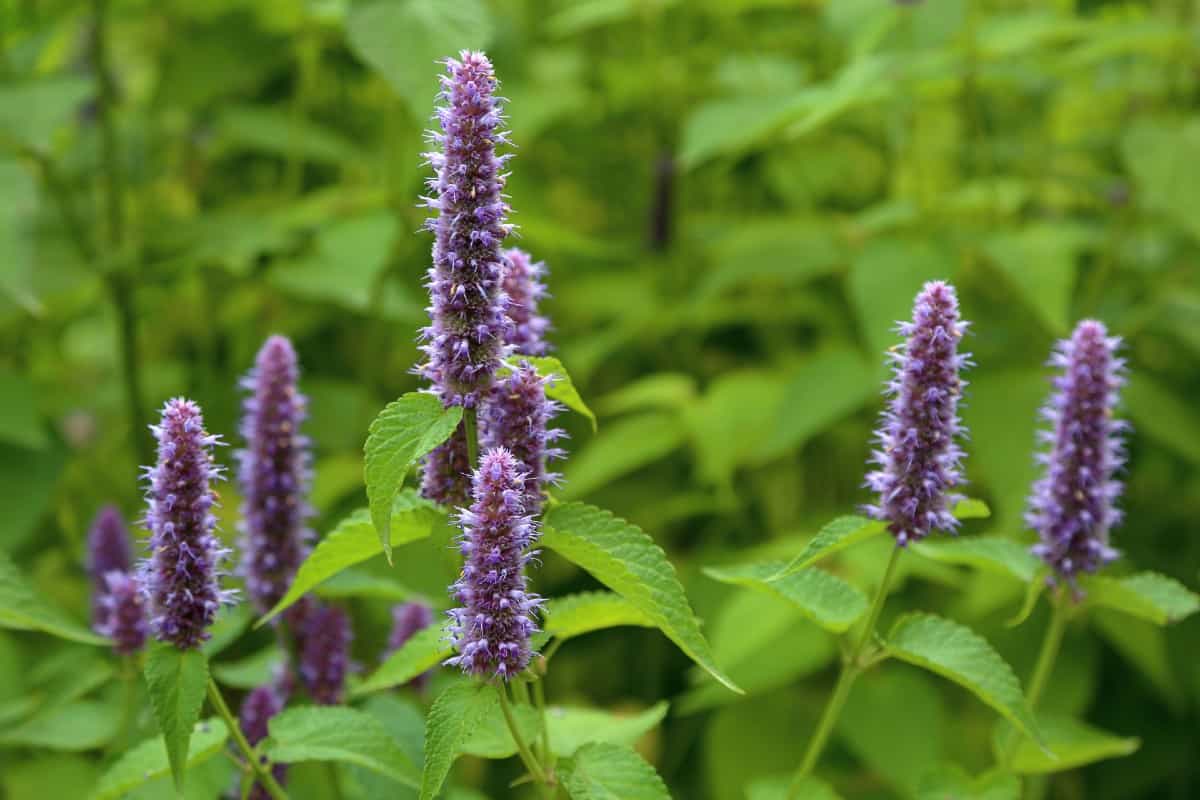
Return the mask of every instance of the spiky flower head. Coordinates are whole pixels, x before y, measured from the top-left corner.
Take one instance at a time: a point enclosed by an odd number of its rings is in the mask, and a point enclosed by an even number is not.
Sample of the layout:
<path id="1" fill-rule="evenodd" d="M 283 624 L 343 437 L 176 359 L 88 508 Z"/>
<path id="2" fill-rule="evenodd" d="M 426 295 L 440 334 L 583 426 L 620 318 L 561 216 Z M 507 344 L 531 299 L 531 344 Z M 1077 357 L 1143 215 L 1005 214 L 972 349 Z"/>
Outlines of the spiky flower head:
<path id="1" fill-rule="evenodd" d="M 393 606 L 392 611 L 393 624 L 389 637 L 385 657 L 397 651 L 417 633 L 432 624 L 434 619 L 433 610 L 429 604 L 419 601 L 411 601 Z M 426 687 L 431 673 L 426 671 L 407 684 L 419 690 Z"/>
<path id="2" fill-rule="evenodd" d="M 98 633 L 111 639 L 116 653 L 126 655 L 136 652 L 142 648 L 147 637 L 147 618 L 144 593 L 135 575 L 129 572 L 113 569 L 105 575 L 105 588 L 100 600 L 103 610 L 103 620 L 94 626 Z"/>
<path id="3" fill-rule="evenodd" d="M 549 321 L 537 312 L 540 299 L 546 296 L 546 288 L 543 280 L 546 270 L 544 262 L 534 262 L 529 254 L 517 248 L 512 248 L 503 252 L 505 259 L 502 288 L 507 300 L 507 314 L 512 326 L 508 334 L 508 342 L 516 354 L 532 356 L 544 355 L 550 349 L 544 337 L 549 327 Z"/>
<path id="4" fill-rule="evenodd" d="M 431 324 L 423 331 L 425 363 L 418 368 L 446 404 L 473 408 L 487 390 L 504 352 L 506 327 L 505 300 L 501 285 L 504 263 L 500 245 L 511 230 L 505 219 L 508 207 L 503 198 L 506 177 L 501 171 L 507 156 L 496 155 L 496 146 L 507 141 L 500 104 L 495 92 L 498 85 L 490 61 L 481 53 L 463 51 L 458 60 L 447 59 L 440 97 L 446 104 L 436 110 L 442 132 L 431 135 L 439 150 L 426 154 L 437 175 L 427 183 L 437 196 L 424 198 L 425 204 L 437 214 L 427 224 L 434 231 L 433 262 L 426 281 L 431 293 Z"/>
<path id="5" fill-rule="evenodd" d="M 556 482 L 560 476 L 547 471 L 547 461 L 562 458 L 565 452 L 554 444 L 566 436 L 563 430 L 550 427 L 550 421 L 562 408 L 560 404 L 545 397 L 549 380 L 540 376 L 535 368 L 526 361 L 521 361 L 509 376 L 498 379 L 480 413 L 480 443 L 484 449 L 506 447 L 516 459 L 524 475 L 525 491 L 525 512 L 533 518 L 540 514 L 546 486 Z"/>
<path id="6" fill-rule="evenodd" d="M 1124 462 L 1123 434 L 1128 423 L 1113 418 L 1120 388 L 1124 383 L 1124 360 L 1115 356 L 1121 339 L 1108 336 L 1105 326 L 1096 320 L 1081 321 L 1070 338 L 1059 342 L 1048 364 L 1061 371 L 1053 380 L 1054 390 L 1041 414 L 1052 426 L 1038 436 L 1050 449 L 1037 456 L 1045 471 L 1033 487 L 1026 521 L 1041 537 L 1032 551 L 1046 562 L 1058 576 L 1074 586 L 1076 574 L 1093 572 L 1120 555 L 1109 544 L 1111 529 L 1121 522 L 1122 512 L 1113 505 L 1122 492 L 1122 483 L 1114 477 Z"/>
<path id="7" fill-rule="evenodd" d="M 958 524 L 950 509 L 961 497 L 951 491 L 965 482 L 961 469 L 963 453 L 956 440 L 964 431 L 956 409 L 965 384 L 959 373 L 969 362 L 969 357 L 957 350 L 968 324 L 960 319 L 955 288 L 941 281 L 927 282 L 915 299 L 912 321 L 899 323 L 899 332 L 907 338 L 903 348 L 889 353 L 895 372 L 886 389 L 891 398 L 876 433 L 879 448 L 872 453 L 872 462 L 879 467 L 867 475 L 866 484 L 879 495 L 877 502 L 865 509 L 870 516 L 888 523 L 888 528 L 900 546 L 922 539 L 934 530 L 953 531 Z"/>
<path id="8" fill-rule="evenodd" d="M 92 581 L 92 624 L 98 628 L 106 624 L 107 605 L 104 601 L 108 590 L 107 574 L 113 571 L 126 572 L 132 568 L 134 561 L 132 545 L 125 523 L 119 510 L 114 505 L 106 505 L 98 511 L 89 530 L 87 544 L 88 550 L 87 565 Z"/>
<path id="9" fill-rule="evenodd" d="M 459 545 L 465 561 L 459 580 L 451 587 L 452 595 L 463 605 L 450 611 L 448 633 L 458 654 L 444 662 L 477 677 L 509 680 L 527 668 L 531 657 L 530 637 L 537 629 L 535 616 L 542 599 L 528 591 L 524 565 L 537 554 L 528 549 L 537 536 L 534 522 L 525 512 L 525 478 L 518 460 L 504 447 L 487 450 L 473 476 L 473 505 L 460 513 L 459 522 L 463 530 Z"/>
<path id="10" fill-rule="evenodd" d="M 346 677 L 350 668 L 350 649 L 352 634 L 349 616 L 339 607 L 318 604 L 306 617 L 304 630 L 301 636 L 301 650 L 299 668 L 300 677 L 313 701 L 321 705 L 337 705 L 343 700 Z"/>
<path id="11" fill-rule="evenodd" d="M 471 468 L 465 427 L 461 422 L 447 441 L 436 447 L 422 459 L 422 476 L 421 495 L 426 498 L 442 505 L 455 508 L 465 506 L 469 501 Z"/>
<path id="12" fill-rule="evenodd" d="M 216 499 L 211 483 L 220 477 L 220 470 L 214 463 L 211 450 L 220 438 L 206 433 L 199 405 L 179 397 L 165 403 L 160 424 L 151 428 L 158 442 L 158 464 L 148 470 L 147 517 L 151 555 L 143 565 L 142 579 L 149 603 L 152 629 L 160 640 L 172 643 L 181 649 L 195 649 L 208 638 L 207 628 L 213 623 L 220 605 L 231 600 L 233 594 L 220 588 L 221 565 L 228 553 L 214 534 L 216 520 L 212 512 Z"/>
<path id="13" fill-rule="evenodd" d="M 311 533 L 305 523 L 312 513 L 306 499 L 311 477 L 309 440 L 299 432 L 301 423 L 306 418 L 307 400 L 297 389 L 299 370 L 297 355 L 290 341 L 282 336 L 270 336 L 257 354 L 255 366 L 240 384 L 251 393 L 244 399 L 241 431 L 246 447 L 239 451 L 239 483 L 243 496 L 241 528 L 243 559 L 239 572 L 245 579 L 248 595 L 260 613 L 268 612 L 283 597 L 308 550 Z"/>
<path id="14" fill-rule="evenodd" d="M 255 688 L 246 695 L 239 710 L 239 724 L 248 742 L 252 747 L 267 738 L 269 732 L 268 723 L 275 716 L 283 710 L 286 700 L 273 686 L 267 685 Z M 270 796 L 265 787 L 256 782 L 247 796 L 252 800 L 269 800 Z M 285 764 L 275 764 L 271 772 L 281 787 L 286 781 L 287 768 Z"/>

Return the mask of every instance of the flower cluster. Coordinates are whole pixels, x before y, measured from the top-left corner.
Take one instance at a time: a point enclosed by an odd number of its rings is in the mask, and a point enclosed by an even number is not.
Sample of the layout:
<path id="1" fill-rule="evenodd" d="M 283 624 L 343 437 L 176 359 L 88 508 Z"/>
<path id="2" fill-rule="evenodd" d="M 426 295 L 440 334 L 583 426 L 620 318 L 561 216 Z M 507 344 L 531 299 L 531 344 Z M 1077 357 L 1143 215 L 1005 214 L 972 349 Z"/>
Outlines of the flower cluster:
<path id="1" fill-rule="evenodd" d="M 546 288 L 542 280 L 546 271 L 544 262 L 534 262 L 528 253 L 512 247 L 504 252 L 505 261 L 502 286 L 507 302 L 506 311 L 512 326 L 507 339 L 514 353 L 521 355 L 538 356 L 545 354 L 549 348 L 544 338 L 549 326 L 548 320 L 537 312 L 539 303 L 546 294 Z"/>
<path id="2" fill-rule="evenodd" d="M 471 464 L 469 460 L 465 426 L 461 422 L 447 441 L 433 449 L 422 461 L 422 478 L 421 493 L 424 498 L 449 507 L 463 507 L 469 502 Z"/>
<path id="3" fill-rule="evenodd" d="M 559 475 L 547 471 L 547 460 L 562 458 L 566 453 L 554 443 L 565 437 L 565 432 L 549 425 L 550 421 L 562 408 L 560 404 L 546 398 L 547 379 L 541 377 L 529 363 L 522 361 L 510 375 L 497 381 L 481 411 L 480 418 L 480 444 L 485 449 L 506 447 L 517 460 L 524 475 L 525 489 L 525 512 L 534 518 L 540 513 L 545 486 L 557 482 Z"/>
<path id="4" fill-rule="evenodd" d="M 281 711 L 285 704 L 285 699 L 273 686 L 259 686 L 246 695 L 239 710 L 239 724 L 249 744 L 255 746 L 269 735 L 268 722 Z M 252 800 L 269 800 L 270 796 L 265 787 L 256 782 L 247 796 Z M 275 764 L 272 769 L 273 778 L 282 786 L 286 781 L 287 769 L 286 764 Z"/>
<path id="5" fill-rule="evenodd" d="M 98 630 L 104 627 L 107 620 L 108 606 L 105 602 L 105 597 L 108 592 L 108 574 L 112 572 L 125 573 L 132 568 L 134 559 L 132 547 L 126 526 L 119 510 L 113 505 L 102 507 L 96 515 L 89 530 L 87 542 L 88 550 L 88 571 L 92 581 L 92 624 Z"/>
<path id="6" fill-rule="evenodd" d="M 431 625 L 434 619 L 433 609 L 426 603 L 418 601 L 412 601 L 392 607 L 393 624 L 389 637 L 385 656 L 395 652 L 411 639 L 413 635 Z M 426 688 L 431 674 L 427 671 L 410 681 L 408 685 L 419 690 Z"/>
<path id="7" fill-rule="evenodd" d="M 349 616 L 341 609 L 333 606 L 318 605 L 306 616 L 303 633 L 300 638 L 300 652 L 299 674 L 313 702 L 323 705 L 337 705 L 343 700 L 345 680 L 350 668 L 350 649 L 352 634 Z"/>
<path id="8" fill-rule="evenodd" d="M 114 651 L 121 655 L 128 655 L 141 649 L 147 637 L 147 618 L 142 587 L 133 574 L 126 571 L 112 570 L 105 574 L 104 590 L 96 595 L 100 600 L 103 621 L 96 624 L 97 632 L 112 639 Z"/>

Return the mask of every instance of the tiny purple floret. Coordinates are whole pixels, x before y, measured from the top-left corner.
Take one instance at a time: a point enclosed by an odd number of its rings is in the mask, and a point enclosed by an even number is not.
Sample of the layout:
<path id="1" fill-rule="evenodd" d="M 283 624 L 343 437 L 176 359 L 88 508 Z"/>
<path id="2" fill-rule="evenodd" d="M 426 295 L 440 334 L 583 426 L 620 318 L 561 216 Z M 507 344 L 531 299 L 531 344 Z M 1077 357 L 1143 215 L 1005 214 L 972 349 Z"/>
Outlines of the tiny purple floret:
<path id="1" fill-rule="evenodd" d="M 101 598 L 104 621 L 96 625 L 96 631 L 112 640 L 114 651 L 120 655 L 128 655 L 141 650 L 146 640 L 148 627 L 144 593 L 135 575 L 126 571 L 112 570 L 105 575 L 105 591 Z"/>
<path id="2" fill-rule="evenodd" d="M 88 571 L 92 581 L 92 615 L 93 625 L 98 628 L 105 626 L 107 610 L 105 599 L 108 589 L 107 575 L 111 572 L 128 572 L 134 565 L 133 548 L 126 525 L 119 510 L 114 505 L 106 505 L 98 511 L 89 530 L 87 543 L 88 549 Z"/>
<path id="3" fill-rule="evenodd" d="M 550 427 L 550 421 L 563 407 L 545 396 L 549 380 L 540 376 L 534 367 L 522 360 L 512 373 L 496 382 L 480 414 L 480 445 L 485 449 L 506 447 L 518 461 L 525 480 L 525 512 L 533 518 L 540 514 L 546 486 L 557 483 L 560 475 L 547 471 L 547 461 L 564 457 L 564 450 L 554 445 L 566 435 L 561 429 Z"/>
<path id="4" fill-rule="evenodd" d="M 502 288 L 507 300 L 507 314 L 512 326 L 508 333 L 507 340 L 516 355 L 542 356 L 550 349 L 544 337 L 549 327 L 548 319 L 538 313 L 539 302 L 546 296 L 546 289 L 543 279 L 546 273 L 545 262 L 534 262 L 528 253 L 517 248 L 511 248 L 503 252 L 505 259 Z"/>
<path id="5" fill-rule="evenodd" d="M 337 606 L 317 605 L 306 617 L 302 636 L 299 669 L 300 677 L 314 703 L 321 705 L 336 705 L 342 702 L 346 677 L 350 668 L 350 649 L 352 634 L 349 616 Z"/>
<path id="6" fill-rule="evenodd" d="M 422 475 L 421 496 L 447 507 L 454 508 L 465 506 L 469 502 L 471 466 L 469 460 L 465 427 L 461 422 L 447 441 L 436 447 L 422 459 Z"/>

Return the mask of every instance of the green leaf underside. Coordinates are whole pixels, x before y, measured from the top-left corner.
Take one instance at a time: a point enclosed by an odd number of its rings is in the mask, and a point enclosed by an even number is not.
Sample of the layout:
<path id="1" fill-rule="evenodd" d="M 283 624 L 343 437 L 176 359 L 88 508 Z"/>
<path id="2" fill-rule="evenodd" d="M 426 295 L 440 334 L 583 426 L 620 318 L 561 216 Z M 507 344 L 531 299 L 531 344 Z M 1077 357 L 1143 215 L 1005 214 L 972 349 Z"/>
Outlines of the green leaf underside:
<path id="1" fill-rule="evenodd" d="M 1089 604 L 1113 609 L 1161 625 L 1177 622 L 1196 612 L 1200 607 L 1200 597 L 1172 578 L 1154 572 L 1145 572 L 1121 578 L 1090 576 L 1083 579 L 1081 585 Z"/>
<path id="2" fill-rule="evenodd" d="M 462 407 L 444 408 L 438 398 L 426 393 L 409 392 L 385 407 L 371 424 L 364 448 L 364 471 L 370 514 L 384 552 L 391 559 L 391 518 L 393 503 L 407 473 L 417 460 L 447 440 L 458 426 L 463 414 Z"/>
<path id="3" fill-rule="evenodd" d="M 546 392 L 547 397 L 561 403 L 566 407 L 588 419 L 594 433 L 597 428 L 597 417 L 582 399 L 569 374 L 559 359 L 548 356 L 520 356 L 508 359 L 500 374 L 507 374 L 519 361 L 528 361 L 542 377 L 550 379 Z"/>
<path id="4" fill-rule="evenodd" d="M 553 752 L 560 757 L 569 757 L 588 744 L 594 742 L 633 746 L 640 738 L 660 724 L 667 714 L 669 706 L 668 701 L 662 701 L 638 713 L 625 714 L 580 707 L 549 706 L 546 711 L 550 739 Z"/>
<path id="5" fill-rule="evenodd" d="M 662 549 L 639 528 L 596 507 L 580 503 L 571 503 L 551 508 L 544 517 L 541 544 L 584 569 L 605 585 L 625 598 L 649 619 L 685 653 L 717 680 L 733 691 L 741 691 L 718 667 L 671 564 Z"/>
<path id="6" fill-rule="evenodd" d="M 664 782 L 651 765 L 629 746 L 606 743 L 590 743 L 579 749 L 573 757 L 561 763 L 558 770 L 564 787 L 572 800 L 670 800 L 670 795 Z"/>
<path id="7" fill-rule="evenodd" d="M 95 634 L 40 597 L 22 575 L 7 553 L 0 551 L 0 628 L 45 632 L 61 638 L 92 645 L 107 645 L 110 641 Z"/>
<path id="8" fill-rule="evenodd" d="M 144 671 L 150 701 L 163 738 L 175 785 L 182 792 L 189 751 L 189 741 L 203 705 L 208 679 L 208 665 L 205 655 L 198 650 L 182 651 L 169 643 L 155 643 L 148 650 Z"/>
<path id="9" fill-rule="evenodd" d="M 602 629 L 621 626 L 656 627 L 654 621 L 621 595 L 612 592 L 597 591 L 578 593 L 548 600 L 544 608 L 544 633 L 564 640 Z"/>
<path id="10" fill-rule="evenodd" d="M 756 780 L 748 787 L 746 796 L 747 800 L 787 800 L 792 777 L 774 777 Z M 840 796 L 823 782 L 809 775 L 801 779 L 797 796 L 803 800 L 841 800 Z"/>
<path id="11" fill-rule="evenodd" d="M 425 761 L 420 783 L 420 800 L 434 800 L 438 795 L 453 764 L 470 734 L 482 724 L 491 709 L 498 701 L 495 688 L 489 685 L 468 681 L 459 681 L 448 687 L 434 702 L 426 719 L 425 740 Z"/>
<path id="12" fill-rule="evenodd" d="M 1049 755 L 1027 739 L 1019 742 L 1011 763 L 1014 771 L 1023 774 L 1045 774 L 1073 769 L 1103 760 L 1131 755 L 1140 748 L 1140 740 L 1133 737 L 1122 737 L 1089 725 L 1085 722 L 1062 715 L 1038 714 L 1037 718 Z M 1007 727 L 1002 724 L 996 726 L 994 741 L 1003 741 Z"/>
<path id="13" fill-rule="evenodd" d="M 89 800 L 112 800 L 123 797 L 136 788 L 152 780 L 166 775 L 171 769 L 162 737 L 156 736 L 142 742 L 126 752 L 99 780 Z M 201 721 L 193 728 L 186 766 L 193 768 L 219 753 L 229 735 L 224 724 L 218 717 Z"/>
<path id="14" fill-rule="evenodd" d="M 845 632 L 867 611 L 868 600 L 862 592 L 840 578 L 818 569 L 804 569 L 776 579 L 786 566 L 782 560 L 720 567 L 706 567 L 704 573 L 715 580 L 773 593 L 797 606 L 807 617 L 822 627 L 836 633 Z"/>
<path id="15" fill-rule="evenodd" d="M 312 761 L 335 761 L 353 764 L 386 776 L 402 784 L 415 788 L 420 785 L 419 771 L 377 718 L 357 709 L 335 706 L 309 706 L 286 710 L 270 720 L 267 753 L 272 760 L 284 763 Z"/>
<path id="16" fill-rule="evenodd" d="M 1020 800 L 1020 781 L 1015 775 L 998 772 L 989 773 L 973 778 L 960 767 L 953 764 L 945 764 L 923 777 L 917 789 L 917 800 Z"/>
<path id="17" fill-rule="evenodd" d="M 1024 582 L 1032 581 L 1042 564 L 1029 550 L 1028 546 L 1007 538 L 989 536 L 985 537 L 930 538 L 914 544 L 913 550 L 920 555 L 940 562 L 973 567 L 996 574 L 1011 576 Z"/>
<path id="18" fill-rule="evenodd" d="M 365 680 L 352 693 L 358 696 L 402 685 L 428 670 L 437 666 L 452 654 L 452 650 L 446 641 L 443 626 L 439 621 L 412 635 L 403 646 L 393 653 Z"/>
<path id="19" fill-rule="evenodd" d="M 1017 726 L 1026 736 L 1041 741 L 1037 726 L 1024 698 L 1020 683 L 1011 668 L 983 637 L 961 624 L 929 614 L 915 613 L 903 616 L 896 623 L 887 638 L 886 649 L 889 655 L 934 672 L 964 687 Z"/>

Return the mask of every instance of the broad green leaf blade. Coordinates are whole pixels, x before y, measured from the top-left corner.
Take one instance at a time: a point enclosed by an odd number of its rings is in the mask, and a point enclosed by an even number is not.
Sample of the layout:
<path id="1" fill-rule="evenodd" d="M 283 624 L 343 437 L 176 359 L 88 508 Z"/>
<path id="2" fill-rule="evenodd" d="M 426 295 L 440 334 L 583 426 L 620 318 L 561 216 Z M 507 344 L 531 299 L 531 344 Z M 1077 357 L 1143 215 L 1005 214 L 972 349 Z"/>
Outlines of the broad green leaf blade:
<path id="1" fill-rule="evenodd" d="M 0 551 L 0 628 L 45 632 L 68 640 L 95 645 L 108 645 L 109 641 L 91 632 L 40 597 L 26 580 L 7 553 Z"/>
<path id="2" fill-rule="evenodd" d="M 776 777 L 756 780 L 748 787 L 746 796 L 747 800 L 787 800 L 792 777 Z M 810 776 L 802 778 L 797 796 L 805 800 L 841 800 L 840 796 L 835 793 L 831 788 L 821 781 Z"/>
<path id="3" fill-rule="evenodd" d="M 572 456 L 565 469 L 565 485 L 559 496 L 567 500 L 585 496 L 608 483 L 646 466 L 668 455 L 685 443 L 687 432 L 680 414 L 652 411 L 622 418 L 613 423 Z"/>
<path id="4" fill-rule="evenodd" d="M 916 613 L 903 616 L 896 623 L 887 639 L 886 649 L 889 654 L 899 659 L 930 670 L 961 685 L 1013 723 L 1028 737 L 1040 741 L 1040 734 L 1026 702 L 1019 682 L 1011 668 L 983 637 L 961 624 L 929 614 Z"/>
<path id="5" fill-rule="evenodd" d="M 490 759 L 504 759 L 517 755 L 518 749 L 511 734 L 495 693 L 492 693 L 487 712 L 476 726 L 471 730 L 459 749 L 460 755 L 469 755 Z M 540 729 L 539 717 L 536 709 L 530 705 L 513 704 L 511 709 L 518 729 L 525 741 L 530 742 L 536 738 Z"/>
<path id="6" fill-rule="evenodd" d="M 415 788 L 421 784 L 418 769 L 376 717 L 359 710 L 337 706 L 309 706 L 285 710 L 270 720 L 267 754 L 273 761 L 284 763 L 312 761 L 338 761 L 357 765 L 386 776 L 402 784 Z"/>
<path id="7" fill-rule="evenodd" d="M 574 594 L 548 600 L 543 610 L 544 620 L 543 629 L 546 634 L 564 640 L 602 629 L 621 626 L 656 627 L 655 623 L 632 603 L 621 595 L 609 592 L 595 591 Z"/>
<path id="8" fill-rule="evenodd" d="M 1089 725 L 1083 721 L 1060 715 L 1038 714 L 1037 718 L 1049 755 L 1028 740 L 1020 740 L 1011 762 L 1012 770 L 1022 774 L 1044 774 L 1070 770 L 1103 760 L 1128 756 L 1137 751 L 1141 741 L 1133 737 L 1122 737 Z M 993 743 L 997 748 L 1009 729 L 1004 724 L 997 724 Z"/>
<path id="9" fill-rule="evenodd" d="M 959 520 L 983 519 L 991 517 L 991 511 L 986 503 L 980 500 L 971 498 L 965 498 L 957 503 L 952 512 L 954 517 Z"/>
<path id="10" fill-rule="evenodd" d="M 182 651 L 170 644 L 157 642 L 148 649 L 144 671 L 149 697 L 165 746 L 176 788 L 182 793 L 189 751 L 189 741 L 203 705 L 208 679 L 208 665 L 205 656 L 198 650 Z"/>
<path id="11" fill-rule="evenodd" d="M 590 742 L 600 742 L 632 746 L 644 735 L 661 723 L 667 713 L 669 705 L 665 700 L 635 714 L 621 714 L 591 708 L 551 706 L 546 709 L 549 734 L 552 749 L 559 757 L 569 757 Z"/>
<path id="12" fill-rule="evenodd" d="M 609 743 L 590 743 L 580 748 L 573 757 L 560 763 L 558 770 L 562 783 L 572 800 L 670 800 L 670 795 L 665 784 L 654 768 L 629 746 Z"/>
<path id="13" fill-rule="evenodd" d="M 38 411 L 36 393 L 32 380 L 25 376 L 5 370 L 0 372 L 0 440 L 21 447 L 33 450 L 40 450 L 45 448 L 48 442 Z"/>
<path id="14" fill-rule="evenodd" d="M 528 361 L 541 377 L 550 378 L 546 393 L 547 397 L 560 403 L 588 419 L 595 433 L 597 426 L 597 419 L 594 413 L 582 399 L 569 374 L 558 358 L 547 356 L 519 356 L 509 359 L 501 371 L 501 375 L 511 371 L 512 367 L 521 361 Z"/>
<path id="15" fill-rule="evenodd" d="M 662 549 L 639 528 L 601 509 L 581 503 L 571 503 L 552 508 L 544 517 L 541 544 L 583 568 L 608 587 L 624 597 L 644 614 L 686 654 L 724 685 L 736 693 L 741 691 L 717 666 L 672 566 Z"/>
<path id="16" fill-rule="evenodd" d="M 410 599 L 416 592 L 393 578 L 372 574 L 365 570 L 347 569 L 328 579 L 314 590 L 317 595 L 324 598 L 349 598 L 360 597 L 399 602 Z M 393 519 L 393 535 L 395 532 L 395 523 Z"/>
<path id="17" fill-rule="evenodd" d="M 818 569 L 806 569 L 775 579 L 787 567 L 784 561 L 771 561 L 720 567 L 706 567 L 704 573 L 715 580 L 773 593 L 794 604 L 809 618 L 825 629 L 838 633 L 848 630 L 867 610 L 868 600 L 863 593 L 840 578 Z"/>
<path id="18" fill-rule="evenodd" d="M 1173 578 L 1152 572 L 1145 572 L 1117 579 L 1090 575 L 1080 582 L 1089 604 L 1110 608 L 1161 625 L 1177 622 L 1196 612 L 1200 607 L 1200 598 Z"/>
<path id="19" fill-rule="evenodd" d="M 983 537 L 932 537 L 915 544 L 913 550 L 920 555 L 941 562 L 974 567 L 991 573 L 1010 576 L 1025 582 L 1032 581 L 1043 563 L 1030 552 L 1028 547 L 1010 539 L 996 536 Z"/>
<path id="20" fill-rule="evenodd" d="M 146 740 L 126 752 L 100 779 L 89 800 L 113 800 L 126 796 L 134 789 L 152 780 L 166 775 L 170 770 L 169 760 L 162 738 L 157 736 Z M 228 736 L 224 723 L 218 717 L 199 722 L 193 729 L 187 759 L 187 768 L 194 768 L 220 752 Z"/>
<path id="21" fill-rule="evenodd" d="M 41 154 L 48 152 L 58 129 L 69 124 L 76 118 L 79 107 L 97 90 L 90 77 L 62 75 L 19 82 L 6 81 L 0 88 L 0 138 L 8 139 Z"/>
<path id="22" fill-rule="evenodd" d="M 0 733 L 0 747 L 23 747 L 63 751 L 82 751 L 96 749 L 109 742 L 118 731 L 120 713 L 118 709 L 108 704 L 88 700 L 84 700 L 54 707 Z"/>
<path id="23" fill-rule="evenodd" d="M 358 696 L 402 685 L 430 669 L 436 667 L 452 654 L 452 650 L 445 640 L 445 634 L 442 624 L 434 623 L 413 635 L 402 647 L 392 654 L 367 678 L 353 690 L 353 695 Z"/>
<path id="24" fill-rule="evenodd" d="M 789 562 L 773 579 L 780 580 L 809 567 L 821 560 L 853 545 L 884 533 L 886 529 L 885 525 L 881 522 L 857 516 L 843 516 L 835 519 L 826 525 L 808 542 L 803 551 Z"/>
<path id="25" fill-rule="evenodd" d="M 471 732 L 483 722 L 491 707 L 497 703 L 496 690 L 493 686 L 469 681 L 460 681 L 450 685 L 434 702 L 426 719 L 425 746 L 425 761 L 420 783 L 420 800 L 434 800 L 438 795 L 454 762 Z"/>
<path id="26" fill-rule="evenodd" d="M 271 682 L 278 669 L 286 663 L 286 657 L 279 647 L 272 644 L 255 653 L 235 661 L 211 664 L 210 669 L 213 676 L 220 684 L 240 689 L 248 690 Z"/>
<path id="27" fill-rule="evenodd" d="M 236 641 L 251 623 L 253 612 L 249 605 L 244 603 L 233 604 L 220 607 L 215 621 L 209 630 L 210 638 L 202 644 L 201 650 L 210 660 Z"/>
<path id="28" fill-rule="evenodd" d="M 391 560 L 391 519 L 394 501 L 406 475 L 417 460 L 448 439 L 460 423 L 463 412 L 461 407 L 443 408 L 441 401 L 428 393 L 410 392 L 385 407 L 371 424 L 364 448 L 364 474 L 371 518 L 385 553 Z"/>
<path id="29" fill-rule="evenodd" d="M 960 767 L 953 764 L 945 764 L 923 777 L 918 788 L 917 800 L 1020 800 L 1020 780 L 1012 774 L 997 772 L 989 773 L 973 778 Z"/>

